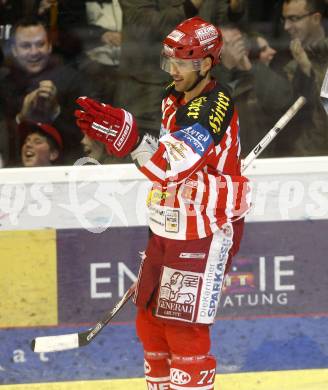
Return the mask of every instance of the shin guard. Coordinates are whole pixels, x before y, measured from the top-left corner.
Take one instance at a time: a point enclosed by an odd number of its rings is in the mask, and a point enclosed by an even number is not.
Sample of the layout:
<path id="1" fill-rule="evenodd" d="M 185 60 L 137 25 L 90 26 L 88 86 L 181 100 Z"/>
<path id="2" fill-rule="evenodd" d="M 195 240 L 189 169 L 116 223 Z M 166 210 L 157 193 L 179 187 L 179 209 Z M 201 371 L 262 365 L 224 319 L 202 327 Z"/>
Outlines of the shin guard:
<path id="1" fill-rule="evenodd" d="M 214 390 L 214 385 L 216 369 L 216 360 L 213 356 L 209 355 L 192 356 L 188 357 L 184 356 L 178 356 L 174 355 L 171 362 L 170 375 L 170 389 L 179 390 L 186 390 L 191 389 L 196 390 Z"/>
<path id="2" fill-rule="evenodd" d="M 146 382 L 147 382 L 147 390 L 170 390 L 170 375 L 169 354 L 165 352 L 149 352 L 145 351 L 144 369 Z"/>

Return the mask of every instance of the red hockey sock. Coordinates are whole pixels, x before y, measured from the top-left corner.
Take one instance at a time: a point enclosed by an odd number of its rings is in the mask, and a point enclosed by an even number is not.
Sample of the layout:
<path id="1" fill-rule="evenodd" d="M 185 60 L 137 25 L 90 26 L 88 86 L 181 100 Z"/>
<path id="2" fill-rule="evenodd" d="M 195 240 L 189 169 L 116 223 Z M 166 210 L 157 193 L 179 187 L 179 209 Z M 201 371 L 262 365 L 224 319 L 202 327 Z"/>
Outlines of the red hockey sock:
<path id="1" fill-rule="evenodd" d="M 216 369 L 216 360 L 212 355 L 186 356 L 178 356 L 174 355 L 171 362 L 170 377 L 170 389 L 179 390 L 195 389 L 204 390 L 214 390 L 214 385 Z"/>
<path id="2" fill-rule="evenodd" d="M 147 385 L 148 390 L 170 390 L 170 375 L 169 354 L 165 352 L 149 352 L 145 351 L 145 363 L 144 368 Z"/>

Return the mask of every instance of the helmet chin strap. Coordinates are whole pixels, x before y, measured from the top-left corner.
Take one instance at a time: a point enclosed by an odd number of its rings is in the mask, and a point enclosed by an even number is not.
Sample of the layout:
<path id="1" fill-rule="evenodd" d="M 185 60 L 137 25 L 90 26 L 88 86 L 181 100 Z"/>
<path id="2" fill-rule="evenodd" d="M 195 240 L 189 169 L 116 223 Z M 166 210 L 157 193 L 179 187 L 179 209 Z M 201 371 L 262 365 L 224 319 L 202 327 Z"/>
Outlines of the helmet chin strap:
<path id="1" fill-rule="evenodd" d="M 197 78 L 190 88 L 189 88 L 184 92 L 189 92 L 195 88 L 203 79 L 205 79 L 208 73 L 208 71 L 202 76 L 200 72 L 201 71 L 197 71 Z"/>

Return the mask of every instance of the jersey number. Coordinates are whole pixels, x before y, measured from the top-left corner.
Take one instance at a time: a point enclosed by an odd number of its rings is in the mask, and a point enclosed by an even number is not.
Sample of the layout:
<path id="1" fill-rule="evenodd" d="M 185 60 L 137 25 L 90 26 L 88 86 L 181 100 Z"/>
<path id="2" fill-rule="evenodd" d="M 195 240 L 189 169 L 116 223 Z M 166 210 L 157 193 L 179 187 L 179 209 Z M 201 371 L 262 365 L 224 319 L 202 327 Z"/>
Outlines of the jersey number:
<path id="1" fill-rule="evenodd" d="M 216 370 L 214 369 L 210 369 L 212 370 L 208 370 L 200 371 L 201 379 L 201 380 L 196 383 L 201 385 L 205 383 L 209 384 L 213 383 L 214 378 Z"/>

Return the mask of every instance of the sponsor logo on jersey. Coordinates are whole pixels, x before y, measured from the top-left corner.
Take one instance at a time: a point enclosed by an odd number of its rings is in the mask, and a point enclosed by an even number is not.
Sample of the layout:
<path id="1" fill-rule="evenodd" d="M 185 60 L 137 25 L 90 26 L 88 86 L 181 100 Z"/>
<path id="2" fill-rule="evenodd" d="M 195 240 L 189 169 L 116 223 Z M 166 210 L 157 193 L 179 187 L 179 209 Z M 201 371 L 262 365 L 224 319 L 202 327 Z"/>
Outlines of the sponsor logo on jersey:
<path id="1" fill-rule="evenodd" d="M 174 319 L 187 322 L 192 322 L 196 308 L 198 293 L 201 283 L 201 274 L 199 273 L 178 270 L 164 266 L 163 271 L 161 276 L 159 296 L 158 297 L 156 315 L 160 317 Z"/>
<path id="2" fill-rule="evenodd" d="M 179 258 L 188 259 L 203 259 L 207 256 L 206 255 L 205 253 L 192 253 L 182 252 L 181 254 L 180 252 Z"/>
<path id="3" fill-rule="evenodd" d="M 212 107 L 210 111 L 209 120 L 209 124 L 212 130 L 215 134 L 219 134 L 221 131 L 221 127 L 226 115 L 230 102 L 230 98 L 225 95 L 221 90 L 218 94 L 218 98 L 215 103 L 215 107 Z"/>
<path id="4" fill-rule="evenodd" d="M 229 252 L 231 245 L 231 239 L 223 239 L 223 241 L 220 252 L 218 262 L 216 266 L 215 272 L 215 276 L 211 294 L 208 313 L 207 312 L 208 317 L 214 318 L 216 313 L 221 293 L 223 285 L 223 282 L 225 267 L 228 257 Z"/>
<path id="5" fill-rule="evenodd" d="M 189 374 L 182 370 L 175 368 L 171 368 L 170 371 L 170 379 L 171 383 L 178 385 L 183 385 L 188 383 L 191 381 L 191 377 Z"/>
<path id="6" fill-rule="evenodd" d="M 199 117 L 201 108 L 206 101 L 207 99 L 207 97 L 200 97 L 193 100 L 192 101 L 188 106 L 188 109 L 187 116 L 192 118 L 194 119 L 198 119 Z"/>
<path id="7" fill-rule="evenodd" d="M 201 45 L 205 45 L 210 42 L 217 38 L 218 34 L 216 28 L 212 25 L 204 27 L 197 29 L 195 32 L 198 38 Z"/>
<path id="8" fill-rule="evenodd" d="M 165 231 L 167 232 L 174 233 L 178 233 L 179 231 L 179 211 L 177 210 L 166 210 L 165 217 Z"/>
<path id="9" fill-rule="evenodd" d="M 185 181 L 185 185 L 193 188 L 197 188 L 198 186 L 198 182 L 195 180 L 194 180 L 187 178 Z"/>
<path id="10" fill-rule="evenodd" d="M 184 141 L 187 145 L 191 147 L 193 151 L 202 156 L 209 147 L 212 142 L 212 139 L 207 129 L 206 129 L 199 124 L 197 124 L 190 127 L 181 130 L 174 135 Z"/>
<path id="11" fill-rule="evenodd" d="M 155 204 L 160 203 L 163 199 L 167 199 L 170 195 L 169 192 L 164 192 L 158 189 L 152 189 L 148 194 L 147 201 L 147 205 L 150 206 L 151 204 Z"/>
<path id="12" fill-rule="evenodd" d="M 187 150 L 185 146 L 183 141 L 180 141 L 172 139 L 162 142 L 166 145 L 167 151 L 170 157 L 172 157 L 174 161 L 180 161 L 184 159 L 185 159 L 186 155 L 185 153 Z"/>

